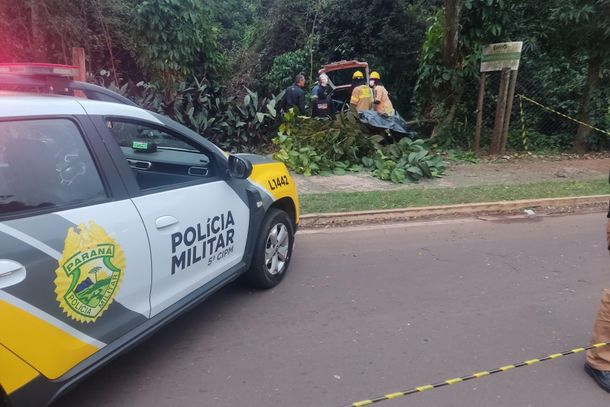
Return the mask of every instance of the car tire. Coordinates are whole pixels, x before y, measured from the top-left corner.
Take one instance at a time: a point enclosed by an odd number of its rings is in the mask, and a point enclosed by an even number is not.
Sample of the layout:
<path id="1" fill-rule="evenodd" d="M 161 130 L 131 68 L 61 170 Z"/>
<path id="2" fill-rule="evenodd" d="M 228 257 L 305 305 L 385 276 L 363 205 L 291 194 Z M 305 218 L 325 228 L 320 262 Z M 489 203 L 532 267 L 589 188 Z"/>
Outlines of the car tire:
<path id="1" fill-rule="evenodd" d="M 9 407 L 9 403 L 8 398 L 1 385 L 0 388 L 0 407 Z"/>
<path id="2" fill-rule="evenodd" d="M 281 282 L 287 271 L 291 258 L 294 241 L 294 226 L 288 214 L 281 210 L 273 208 L 267 212 L 264 220 L 257 240 L 255 244 L 255 250 L 251 266 L 244 276 L 247 283 L 252 286 L 264 289 L 272 288 Z"/>

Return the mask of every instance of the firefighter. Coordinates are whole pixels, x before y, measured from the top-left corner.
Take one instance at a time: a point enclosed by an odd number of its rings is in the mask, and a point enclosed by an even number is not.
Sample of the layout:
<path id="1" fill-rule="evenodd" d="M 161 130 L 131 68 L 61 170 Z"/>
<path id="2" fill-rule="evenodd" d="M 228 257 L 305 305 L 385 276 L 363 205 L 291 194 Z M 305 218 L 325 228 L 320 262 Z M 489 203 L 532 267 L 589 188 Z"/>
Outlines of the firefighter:
<path id="1" fill-rule="evenodd" d="M 349 95 L 351 96 L 353 93 L 354 88 L 363 84 L 364 84 L 364 76 L 361 71 L 357 71 L 356 70 L 352 76 L 352 82 Z"/>
<path id="2" fill-rule="evenodd" d="M 374 108 L 377 113 L 390 116 L 394 115 L 394 109 L 389 96 L 387 89 L 383 86 L 379 72 L 373 71 L 370 76 L 369 86 L 373 89 L 374 99 Z"/>
<path id="3" fill-rule="evenodd" d="M 352 79 L 353 79 L 352 85 L 353 89 L 351 94 L 350 103 L 350 107 L 357 112 L 361 112 L 366 110 L 370 110 L 372 106 L 372 94 L 368 84 L 364 83 L 364 77 L 361 71 L 356 71 L 353 75 Z"/>

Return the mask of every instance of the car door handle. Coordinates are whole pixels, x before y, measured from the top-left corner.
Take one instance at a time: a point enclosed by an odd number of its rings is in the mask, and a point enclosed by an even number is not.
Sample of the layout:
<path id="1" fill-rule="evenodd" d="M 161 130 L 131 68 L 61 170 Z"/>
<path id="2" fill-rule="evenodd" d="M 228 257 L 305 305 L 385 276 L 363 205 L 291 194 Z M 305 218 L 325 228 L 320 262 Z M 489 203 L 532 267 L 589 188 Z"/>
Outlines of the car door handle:
<path id="1" fill-rule="evenodd" d="M 26 271 L 25 267 L 21 264 L 17 262 L 11 260 L 5 259 L 0 259 L 0 289 L 8 287 L 19 283 L 25 279 L 26 275 Z"/>
<path id="2" fill-rule="evenodd" d="M 171 216 L 162 216 L 157 219 L 155 223 L 158 230 L 159 229 L 163 229 L 177 224 L 179 222 L 178 221 L 175 217 Z"/>

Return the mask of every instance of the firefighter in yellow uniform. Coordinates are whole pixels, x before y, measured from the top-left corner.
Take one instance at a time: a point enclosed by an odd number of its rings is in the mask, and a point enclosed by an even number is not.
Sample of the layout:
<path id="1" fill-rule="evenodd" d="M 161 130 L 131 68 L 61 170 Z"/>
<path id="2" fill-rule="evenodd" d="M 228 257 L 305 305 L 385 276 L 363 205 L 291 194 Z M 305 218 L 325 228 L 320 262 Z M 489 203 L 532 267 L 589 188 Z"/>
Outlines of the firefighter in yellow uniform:
<path id="1" fill-rule="evenodd" d="M 377 113 L 390 116 L 394 115 L 394 109 L 387 90 L 383 85 L 381 81 L 380 75 L 377 71 L 373 71 L 370 76 L 370 85 L 373 89 L 374 97 L 374 108 Z"/>
<path id="2" fill-rule="evenodd" d="M 364 81 L 364 76 L 361 71 L 356 71 L 353 75 L 352 79 L 354 83 L 352 92 L 350 100 L 350 107 L 358 112 L 361 112 L 366 110 L 370 110 L 372 106 L 372 94 L 371 90 L 368 85 Z"/>

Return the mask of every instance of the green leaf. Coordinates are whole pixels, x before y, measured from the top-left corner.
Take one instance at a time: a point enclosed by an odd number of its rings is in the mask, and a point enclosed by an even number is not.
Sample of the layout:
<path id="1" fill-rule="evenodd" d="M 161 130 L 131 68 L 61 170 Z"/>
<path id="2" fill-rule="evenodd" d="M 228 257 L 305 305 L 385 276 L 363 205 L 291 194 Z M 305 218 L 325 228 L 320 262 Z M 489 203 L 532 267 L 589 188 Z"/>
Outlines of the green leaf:
<path id="1" fill-rule="evenodd" d="M 415 166 L 410 166 L 408 167 L 407 168 L 407 172 L 408 174 L 416 179 L 419 179 L 423 177 L 423 173 L 421 169 L 419 167 Z"/>
<path id="2" fill-rule="evenodd" d="M 403 168 L 397 167 L 392 170 L 392 171 L 390 175 L 390 178 L 392 182 L 397 183 L 404 183 L 406 179 L 406 172 Z"/>
<path id="3" fill-rule="evenodd" d="M 398 144 L 401 148 L 405 148 L 408 149 L 413 143 L 413 142 L 410 138 L 406 137 L 404 137 L 399 140 Z"/>
<path id="4" fill-rule="evenodd" d="M 428 151 L 424 149 L 414 153 L 409 154 L 409 162 L 410 164 L 414 164 L 418 162 L 424 158 L 428 153 Z"/>
<path id="5" fill-rule="evenodd" d="M 432 178 L 432 174 L 430 169 L 428 165 L 425 161 L 421 161 L 419 164 L 419 166 L 422 171 L 423 175 L 429 178 Z"/>
<path id="6" fill-rule="evenodd" d="M 372 158 L 368 157 L 362 157 L 361 160 L 363 164 L 366 168 L 371 168 L 375 165 L 375 161 Z"/>
<path id="7" fill-rule="evenodd" d="M 273 106 L 271 103 L 267 104 L 267 108 L 272 117 L 276 117 L 277 113 L 277 112 L 274 106 L 275 104 L 275 102 L 273 102 Z"/>

